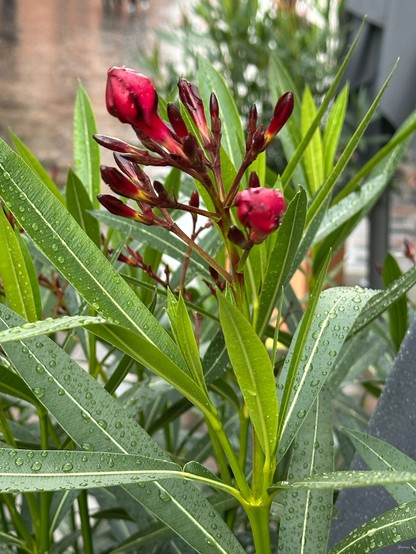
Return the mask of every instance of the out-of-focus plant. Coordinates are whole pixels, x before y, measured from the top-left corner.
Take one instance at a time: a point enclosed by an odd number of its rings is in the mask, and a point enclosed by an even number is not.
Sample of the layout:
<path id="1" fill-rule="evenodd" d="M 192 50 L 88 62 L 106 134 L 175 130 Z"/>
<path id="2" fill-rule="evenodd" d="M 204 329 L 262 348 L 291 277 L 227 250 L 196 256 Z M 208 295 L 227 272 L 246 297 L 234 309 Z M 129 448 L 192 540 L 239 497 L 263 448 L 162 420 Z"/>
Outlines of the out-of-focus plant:
<path id="1" fill-rule="evenodd" d="M 330 552 L 368 552 L 415 536 L 414 463 L 401 452 L 356 430 L 367 422 L 358 402 L 343 393 L 345 385 L 363 380 L 363 389 L 376 394 L 407 329 L 406 293 L 416 282 L 416 267 L 401 275 L 392 257 L 385 260 L 385 291 L 331 286 L 328 262 L 384 190 L 416 126 L 416 115 L 411 116 L 388 144 L 354 174 L 339 193 L 335 189 L 373 116 L 387 84 L 380 91 L 340 154 L 336 156 L 348 100 L 348 88 L 337 91 L 351 51 L 319 104 L 307 87 L 301 99 L 287 90 L 287 74 L 276 60 L 270 59 L 270 92 L 275 104 L 270 119 L 259 118 L 255 104 L 248 109 L 244 124 L 223 77 L 206 59 L 200 59 L 196 85 L 182 78 L 179 82 L 179 100 L 169 104 L 160 101 L 150 78 L 126 68 L 110 69 L 106 96 L 108 111 L 134 130 L 141 144 L 132 144 L 97 133 L 87 93 L 79 85 L 75 114 L 75 170 L 70 170 L 63 195 L 25 145 L 13 135 L 16 152 L 0 141 L 0 297 L 0 433 L 0 538 L 11 552 L 194 552 L 212 554 L 327 552 L 327 539 L 333 514 L 333 490 L 374 485 L 390 487 L 399 506 L 360 527 Z M 280 176 L 268 168 L 269 147 L 279 132 L 287 162 Z M 299 298 L 291 286 L 291 278 L 313 251 L 306 297 Z M 365 456 L 370 470 L 362 472 L 344 470 L 355 449 Z M 114 152 L 115 167 L 100 166 L 98 143 Z M 148 167 L 168 170 L 152 181 Z M 100 176 L 114 194 L 100 194 Z M 388 311 L 391 340 L 381 315 Z"/>

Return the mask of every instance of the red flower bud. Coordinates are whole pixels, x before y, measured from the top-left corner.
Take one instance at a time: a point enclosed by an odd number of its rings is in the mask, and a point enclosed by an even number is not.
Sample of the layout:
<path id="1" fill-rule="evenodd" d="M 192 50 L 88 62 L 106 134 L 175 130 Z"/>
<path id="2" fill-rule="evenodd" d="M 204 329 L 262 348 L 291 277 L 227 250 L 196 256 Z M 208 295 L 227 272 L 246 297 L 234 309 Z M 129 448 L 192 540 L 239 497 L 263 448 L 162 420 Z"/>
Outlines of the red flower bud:
<path id="1" fill-rule="evenodd" d="M 205 144 L 210 143 L 210 137 L 207 126 L 203 103 L 197 87 L 185 79 L 180 79 L 178 85 L 180 98 L 201 134 L 202 137 Z"/>
<path id="2" fill-rule="evenodd" d="M 168 104 L 167 109 L 167 114 L 172 127 L 179 139 L 185 139 L 189 134 L 189 132 L 184 121 L 179 109 L 173 104 Z"/>
<path id="3" fill-rule="evenodd" d="M 256 188 L 260 187 L 260 183 L 259 178 L 256 172 L 254 171 L 250 173 L 248 187 L 251 188 Z"/>
<path id="4" fill-rule="evenodd" d="M 107 110 L 112 115 L 118 118 L 121 122 L 130 124 L 137 130 L 154 141 L 163 145 L 172 153 L 181 153 L 180 147 L 174 139 L 171 132 L 157 114 L 158 97 L 151 81 L 147 77 L 128 68 L 112 67 L 108 72 L 106 95 Z"/>
<path id="5" fill-rule="evenodd" d="M 274 113 L 271 121 L 269 125 L 264 134 L 265 140 L 267 144 L 272 140 L 285 124 L 289 118 L 292 113 L 294 106 L 294 98 L 292 92 L 287 92 L 280 97 L 274 109 Z"/>
<path id="6" fill-rule="evenodd" d="M 286 203 L 280 190 L 258 187 L 260 188 L 250 188 L 238 193 L 235 199 L 235 204 L 238 208 L 238 217 L 241 223 L 246 227 L 250 229 L 250 240 L 255 244 L 259 244 L 280 225 L 281 219 L 286 209 Z"/>
<path id="7" fill-rule="evenodd" d="M 128 198 L 135 198 L 135 197 L 139 190 L 137 186 L 129 179 L 118 170 L 116 168 L 105 166 L 100 166 L 101 176 L 103 180 L 111 189 L 115 193 Z"/>
<path id="8" fill-rule="evenodd" d="M 145 215 L 132 208 L 118 199 L 110 195 L 105 194 L 101 194 L 97 196 L 99 201 L 110 213 L 130 219 L 134 220 L 141 223 L 148 225 L 153 225 L 154 219 L 149 215 Z"/>

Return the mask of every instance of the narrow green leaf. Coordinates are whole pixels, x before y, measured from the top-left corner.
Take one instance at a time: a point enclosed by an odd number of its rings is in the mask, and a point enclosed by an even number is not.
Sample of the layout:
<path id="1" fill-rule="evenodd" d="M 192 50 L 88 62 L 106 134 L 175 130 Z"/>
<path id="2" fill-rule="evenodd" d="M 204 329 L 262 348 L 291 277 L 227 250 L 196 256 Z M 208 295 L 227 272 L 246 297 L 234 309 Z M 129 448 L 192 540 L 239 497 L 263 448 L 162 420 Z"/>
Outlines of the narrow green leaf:
<path id="1" fill-rule="evenodd" d="M 175 340 L 180 349 L 190 371 L 192 378 L 199 386 L 203 390 L 208 394 L 206 387 L 202 365 L 199 355 L 199 350 L 196 341 L 192 326 L 182 295 L 177 300 L 172 292 L 168 288 L 168 305 L 167 312 Z"/>
<path id="2" fill-rule="evenodd" d="M 70 329 L 91 324 L 103 323 L 107 320 L 98 316 L 63 316 L 55 319 L 49 318 L 42 320 L 25 323 L 23 325 L 0 331 L 0 344 L 15 341 L 22 340 L 28 338 Z"/>
<path id="3" fill-rule="evenodd" d="M 71 215 L 18 156 L 8 147 L 4 141 L 0 141 L 0 196 L 29 236 L 48 259 L 58 268 L 60 272 L 98 313 L 110 321 L 130 328 L 147 337 L 156 344 L 174 360 L 181 364 L 182 358 L 174 342 L 156 319 L 142 303 L 101 252 L 80 228 Z"/>
<path id="4" fill-rule="evenodd" d="M 16 151 L 32 170 L 37 174 L 40 179 L 57 198 L 65 207 L 65 199 L 45 168 L 41 164 L 35 156 L 26 145 L 22 142 L 20 138 L 12 132 L 10 134 Z"/>
<path id="5" fill-rule="evenodd" d="M 318 474 L 301 480 L 287 481 L 281 481 L 274 484 L 269 490 L 284 490 L 288 489 L 301 490 L 324 490 L 331 489 L 360 488 L 372 486 L 386 486 L 410 483 L 416 483 L 416 472 L 402 471 L 366 471 L 350 470 L 348 471 L 337 471 Z"/>
<path id="6" fill-rule="evenodd" d="M 291 387 L 284 421 L 282 423 L 279 446 L 279 459 L 285 454 L 305 417 L 311 408 L 318 393 L 324 384 L 348 335 L 351 328 L 364 306 L 376 292 L 368 289 L 337 287 L 325 291 L 320 295 L 319 300 L 309 313 L 311 300 L 303 318 L 307 321 L 307 325 L 302 322 L 292 341 L 285 363 L 280 380 L 282 385 L 294 371 L 296 377 Z"/>
<path id="7" fill-rule="evenodd" d="M 206 388 L 195 382 L 188 372 L 186 373 L 177 365 L 168 356 L 147 340 L 141 336 L 125 328 L 119 326 L 107 325 L 93 325 L 86 328 L 104 340 L 115 346 L 153 371 L 167 381 L 197 406 L 201 408 L 205 413 L 210 410 L 212 405 L 206 392 Z"/>
<path id="8" fill-rule="evenodd" d="M 405 295 L 395 301 L 388 309 L 389 323 L 390 334 L 397 351 L 398 351 L 408 328 L 409 321 L 407 299 Z M 387 253 L 384 260 L 382 274 L 384 287 L 386 288 L 396 280 L 400 278 L 403 274 L 395 258 L 389 253 Z"/>
<path id="9" fill-rule="evenodd" d="M 276 436 L 278 421 L 278 410 L 276 388 L 273 370 L 267 350 L 255 332 L 252 326 L 234 305 L 220 295 L 218 296 L 220 319 L 230 360 L 233 367 L 261 446 L 266 456 L 270 459 L 276 449 Z"/>
<path id="10" fill-rule="evenodd" d="M 345 117 L 349 94 L 349 85 L 345 85 L 335 102 L 329 115 L 324 134 L 323 141 L 324 163 L 324 177 L 328 176 L 332 170 L 340 139 Z"/>
<path id="11" fill-rule="evenodd" d="M 261 335 L 269 321 L 273 309 L 278 301 L 278 297 L 282 286 L 285 287 L 292 276 L 291 271 L 294 257 L 301 239 L 306 215 L 307 200 L 305 191 L 301 190 L 295 197 L 289 205 L 282 224 L 278 231 L 276 241 L 270 256 L 259 300 L 259 305 L 255 325 L 257 333 Z"/>
<path id="12" fill-rule="evenodd" d="M 304 165 L 306 173 L 308 186 L 311 196 L 313 196 L 323 182 L 324 176 L 324 165 L 322 139 L 320 128 L 318 126 L 312 135 L 304 153 Z M 307 85 L 302 98 L 301 111 L 301 122 L 302 136 L 306 135 L 316 116 L 317 112 L 311 91 Z"/>
<path id="13" fill-rule="evenodd" d="M 92 137 L 97 131 L 94 113 L 89 96 L 80 81 L 78 85 L 75 104 L 74 121 L 74 147 L 75 167 L 76 173 L 82 182 L 94 207 L 98 208 L 99 204 L 97 198 L 100 191 L 100 157 L 99 146 Z"/>
<path id="14" fill-rule="evenodd" d="M 340 543 L 330 550 L 329 554 L 357 554 L 358 552 L 369 553 L 378 551 L 392 545 L 396 545 L 396 548 L 400 548 L 399 542 L 416 538 L 416 501 L 407 504 L 403 504 L 370 520 L 358 528 L 354 530 Z"/>
<path id="15" fill-rule="evenodd" d="M 38 399 L 79 447 L 86 451 L 124 453 L 170 461 L 167 455 L 124 409 L 120 403 L 52 341 L 46 337 L 37 337 L 16 343 L 6 343 L 3 348 L 16 369 L 34 392 Z M 147 483 L 145 488 L 129 485 L 124 488 L 134 500 L 141 503 L 200 553 L 243 554 L 242 548 L 228 527 L 213 507 L 191 483 L 173 480 Z M 22 319 L 2 305 L 0 312 L 0 330 L 23 323 Z M 217 526 L 216 531 L 210 527 L 214 520 Z M 173 500 L 168 502 L 162 501 L 169 496 Z"/>
<path id="16" fill-rule="evenodd" d="M 383 177 L 385 176 L 380 175 L 364 183 L 360 189 L 351 193 L 339 202 L 330 207 L 326 213 L 315 236 L 314 241 L 315 244 L 327 237 L 342 226 L 357 214 L 360 214 L 359 222 L 365 216 L 388 184 L 388 180 Z"/>
<path id="17" fill-rule="evenodd" d="M 295 493 L 286 490 L 283 499 L 283 512 L 280 519 L 279 538 L 278 543 L 281 550 L 288 554 L 326 554 L 326 547 L 331 521 L 333 502 L 333 494 L 331 490 L 323 491 L 308 490 Z M 315 402 L 294 442 L 289 464 L 288 472 L 294 479 L 333 470 L 334 451 L 332 433 L 332 416 L 331 397 L 328 389 L 324 388 L 318 396 Z"/>
<path id="18" fill-rule="evenodd" d="M 2 280 L 4 289 L 9 306 L 28 320 L 33 321 L 37 319 L 37 307 L 32 288 L 30 277 L 27 270 L 24 255 L 22 252 L 21 245 L 15 231 L 13 230 L 2 209 L 0 209 L 0 276 Z"/>
<path id="19" fill-rule="evenodd" d="M 100 247 L 100 231 L 98 221 L 89 213 L 93 208 L 93 204 L 79 177 L 69 168 L 66 189 L 67 208 L 79 225 L 98 247 Z"/>
<path id="20" fill-rule="evenodd" d="M 291 158 L 282 175 L 282 182 L 284 186 L 288 183 L 294 171 L 302 157 L 307 146 L 316 129 L 317 129 L 328 108 L 331 101 L 334 96 L 357 43 L 365 23 L 363 22 L 352 44 L 339 68 L 335 77 L 325 96 L 316 116 L 307 133 L 297 145 L 296 150 Z"/>
<path id="21" fill-rule="evenodd" d="M 373 116 L 376 109 L 386 89 L 396 67 L 396 63 L 363 119 L 358 126 L 341 155 L 338 161 L 323 185 L 316 194 L 308 211 L 307 224 L 309 226 L 323 208 L 331 194 L 334 186 L 358 145 Z"/>
<path id="22" fill-rule="evenodd" d="M 389 471 L 411 471 L 416 472 L 416 461 L 405 454 L 392 445 L 380 439 L 356 430 L 344 429 L 343 430 L 352 442 L 357 452 L 358 452 L 370 469 L 380 471 L 384 470 Z M 403 485 L 386 486 L 387 490 L 393 497 L 398 504 L 414 501 L 416 500 L 416 483 L 407 483 Z"/>
<path id="23" fill-rule="evenodd" d="M 0 452 L 0 463 L 2 467 L 0 471 L 0 492 L 31 492 L 60 490 L 63 486 L 66 490 L 111 486 L 174 478 L 184 478 L 180 466 L 170 461 L 145 456 L 106 452 L 60 451 L 38 451 L 3 448 Z"/>
<path id="24" fill-rule="evenodd" d="M 19 233 L 16 233 L 16 237 L 18 240 L 20 248 L 24 261 L 26 269 L 30 284 L 37 315 L 37 319 L 42 319 L 42 301 L 41 294 L 40 285 L 37 272 L 32 254 L 29 249 L 28 245 L 24 238 L 24 236 Z"/>
<path id="25" fill-rule="evenodd" d="M 416 284 L 416 267 L 414 266 L 390 284 L 386 290 L 374 295 L 360 314 L 351 330 L 350 335 L 356 334 L 357 333 L 384 312 Z"/>
<path id="26" fill-rule="evenodd" d="M 215 92 L 218 100 L 222 122 L 222 145 L 236 168 L 238 168 L 241 164 L 245 150 L 245 141 L 240 116 L 236 106 L 223 77 L 204 57 L 198 57 L 198 82 L 201 95 L 205 106 L 209 107 L 209 100 L 211 92 Z"/>

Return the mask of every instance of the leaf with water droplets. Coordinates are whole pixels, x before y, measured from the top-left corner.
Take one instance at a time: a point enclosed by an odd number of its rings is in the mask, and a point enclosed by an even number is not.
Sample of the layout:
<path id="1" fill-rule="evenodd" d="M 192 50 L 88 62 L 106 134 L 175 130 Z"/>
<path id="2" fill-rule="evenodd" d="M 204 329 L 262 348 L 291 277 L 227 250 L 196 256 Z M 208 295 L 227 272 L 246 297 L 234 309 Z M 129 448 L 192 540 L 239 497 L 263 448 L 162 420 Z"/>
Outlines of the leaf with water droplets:
<path id="1" fill-rule="evenodd" d="M 151 437 L 136 422 L 116 399 L 47 336 L 24 339 L 18 343 L 12 342 L 3 344 L 4 350 L 16 369 L 32 390 L 43 387 L 44 392 L 38 400 L 52 415 L 58 423 L 86 455 L 90 452 L 97 451 L 140 455 L 150 460 L 148 469 L 152 470 L 152 459 L 171 461 L 169 457 Z M 171 479 L 146 483 L 146 489 L 133 485 L 125 485 L 125 490 L 135 501 L 139 502 L 193 547 L 202 553 L 243 554 L 242 548 L 227 525 L 217 513 L 218 528 L 221 538 L 209 526 L 209 514 L 214 508 L 197 488 L 190 483 Z M 0 331 L 6 328 L 20 326 L 25 322 L 5 306 L 0 306 Z M 173 501 L 168 503 L 161 502 L 159 495 L 162 490 L 172 497 Z M 201 548 L 207 538 L 212 542 L 211 547 Z M 38 366 L 42 367 L 42 371 L 38 371 Z"/>
<path id="2" fill-rule="evenodd" d="M 326 552 L 326 548 L 332 512 L 332 491 L 294 491 L 288 490 L 282 494 L 283 509 L 280 520 L 278 545 L 280 549 L 287 554 L 313 554 Z M 311 476 L 317 473 L 333 470 L 334 446 L 332 435 L 332 412 L 330 391 L 325 386 L 319 395 L 295 439 L 290 455 L 288 473 L 293 479 Z"/>
<path id="3" fill-rule="evenodd" d="M 42 320 L 21 324 L 23 325 L 6 329 L 0 332 L 0 344 L 13 341 L 18 341 L 32 337 L 48 334 L 79 327 L 94 324 L 104 323 L 106 320 L 99 316 L 63 316 L 55 319 L 49 318 Z"/>
<path id="4" fill-rule="evenodd" d="M 0 196 L 6 203 L 26 232 L 40 250 L 90 305 L 95 305 L 99 314 L 109 320 L 116 321 L 146 337 L 179 364 L 183 364 L 183 360 L 176 345 L 160 323 L 150 312 L 94 243 L 85 233 L 70 214 L 22 160 L 0 138 L 0 155 L 3 161 L 0 165 Z M 7 169 L 8 178 L 3 177 Z"/>
<path id="5" fill-rule="evenodd" d="M 325 290 L 320 296 L 312 319 L 310 314 L 311 302 L 306 312 L 303 319 L 307 317 L 310 324 L 304 329 L 301 323 L 292 341 L 279 382 L 285 385 L 286 395 L 288 376 L 295 374 L 295 378 L 288 394 L 287 409 L 281 429 L 278 451 L 279 459 L 285 454 L 302 423 L 302 418 L 297 417 L 299 412 L 308 413 L 312 406 L 317 395 L 325 383 L 335 363 L 337 356 L 349 334 L 351 328 L 361 311 L 369 300 L 376 292 L 369 289 L 339 287 Z"/>
<path id="6" fill-rule="evenodd" d="M 370 469 L 375 470 L 402 471 L 411 471 L 416 472 L 416 461 L 405 454 L 392 445 L 376 437 L 361 432 L 357 430 L 343 429 L 350 439 L 358 452 Z M 407 483 L 403 485 L 386 486 L 388 491 L 399 504 L 416 500 L 416 483 Z"/>
<path id="7" fill-rule="evenodd" d="M 373 518 L 358 528 L 350 532 L 346 538 L 330 550 L 329 554 L 352 554 L 363 553 L 367 554 L 381 550 L 391 545 L 397 545 L 398 552 L 400 548 L 399 543 L 407 540 L 416 538 L 416 501 L 405 504 L 402 504 L 378 516 Z M 402 547 L 412 549 L 412 547 Z"/>

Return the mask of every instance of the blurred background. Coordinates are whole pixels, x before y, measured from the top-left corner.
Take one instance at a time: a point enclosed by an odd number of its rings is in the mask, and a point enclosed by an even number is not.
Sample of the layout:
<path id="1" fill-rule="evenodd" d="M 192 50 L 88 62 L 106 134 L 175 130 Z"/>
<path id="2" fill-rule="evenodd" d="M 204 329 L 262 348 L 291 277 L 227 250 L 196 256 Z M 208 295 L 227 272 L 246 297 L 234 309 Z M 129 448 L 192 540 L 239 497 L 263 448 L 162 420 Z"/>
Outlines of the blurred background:
<path id="1" fill-rule="evenodd" d="M 241 113 L 245 115 L 254 101 L 266 122 L 272 108 L 267 87 L 269 54 L 277 51 L 301 94 L 306 81 L 318 102 L 333 78 L 354 28 L 354 18 L 359 21 L 363 15 L 353 9 L 354 0 L 289 0 L 237 1 L 187 0 L 0 0 L 0 136 L 9 142 L 9 128 L 25 142 L 58 182 L 64 182 L 68 167 L 72 162 L 72 121 L 77 79 L 81 80 L 93 103 L 99 132 L 129 140 L 135 140 L 129 128 L 107 114 L 104 97 L 107 69 L 113 65 L 127 65 L 151 75 L 163 96 L 169 96 L 179 75 L 184 75 L 191 80 L 196 66 L 195 52 L 209 57 L 221 70 L 232 89 Z M 415 241 L 416 235 L 416 150 L 412 147 L 392 184 L 388 214 L 381 223 L 380 232 L 387 236 L 390 248 L 404 270 L 412 263 L 403 255 L 403 240 Z M 343 278 L 346 284 L 367 284 L 369 240 L 368 223 L 364 222 L 356 230 L 346 245 Z M 355 112 L 350 114 L 351 131 L 369 106 L 372 96 L 371 87 L 363 86 L 354 97 Z M 379 21 L 370 19 L 368 29 L 383 30 L 384 20 L 382 14 Z M 104 163 L 111 163 L 110 153 L 102 152 Z M 362 60 L 371 45 L 366 43 L 360 54 Z M 358 63 L 354 69 L 363 74 L 366 68 Z M 377 145 L 378 136 L 373 134 L 371 141 Z"/>

